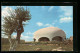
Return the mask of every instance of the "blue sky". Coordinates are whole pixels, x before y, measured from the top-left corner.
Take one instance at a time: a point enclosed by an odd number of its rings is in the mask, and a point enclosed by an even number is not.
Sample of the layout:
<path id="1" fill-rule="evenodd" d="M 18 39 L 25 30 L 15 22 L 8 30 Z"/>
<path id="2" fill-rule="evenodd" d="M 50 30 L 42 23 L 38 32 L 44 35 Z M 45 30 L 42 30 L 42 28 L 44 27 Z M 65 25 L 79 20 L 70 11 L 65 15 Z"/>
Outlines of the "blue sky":
<path id="1" fill-rule="evenodd" d="M 66 34 L 66 38 L 68 38 L 73 35 L 73 6 L 27 6 L 27 9 L 28 7 L 31 15 L 32 15 L 31 18 L 32 16 L 31 20 L 28 21 L 30 22 L 24 22 L 24 23 L 29 25 L 24 26 L 24 31 L 21 35 L 21 39 L 24 39 L 26 41 L 33 41 L 33 36 L 34 32 L 42 28 L 51 27 L 57 27 L 63 30 Z M 10 16 L 8 12 L 9 8 L 11 11 L 14 11 L 15 8 L 20 6 L 3 6 L 2 5 L 1 10 L 2 17 L 9 16 Z M 14 38 L 16 35 L 16 33 L 13 33 Z M 22 6 L 25 8 L 26 8 L 26 6 Z M 3 25 L 3 20 L 2 23 Z"/>

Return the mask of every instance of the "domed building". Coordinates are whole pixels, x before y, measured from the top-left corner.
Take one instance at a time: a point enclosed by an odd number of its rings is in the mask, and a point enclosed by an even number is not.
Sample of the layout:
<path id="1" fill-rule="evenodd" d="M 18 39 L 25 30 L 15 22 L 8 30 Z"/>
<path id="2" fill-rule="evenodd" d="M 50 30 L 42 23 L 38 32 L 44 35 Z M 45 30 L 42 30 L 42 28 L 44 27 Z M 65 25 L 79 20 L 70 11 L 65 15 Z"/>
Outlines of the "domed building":
<path id="1" fill-rule="evenodd" d="M 62 41 L 66 39 L 66 35 L 64 31 L 56 27 L 46 27 L 48 28 L 43 28 L 39 30 L 34 33 L 34 41 L 38 42 L 39 41 L 53 41 L 57 40 L 58 41 Z"/>

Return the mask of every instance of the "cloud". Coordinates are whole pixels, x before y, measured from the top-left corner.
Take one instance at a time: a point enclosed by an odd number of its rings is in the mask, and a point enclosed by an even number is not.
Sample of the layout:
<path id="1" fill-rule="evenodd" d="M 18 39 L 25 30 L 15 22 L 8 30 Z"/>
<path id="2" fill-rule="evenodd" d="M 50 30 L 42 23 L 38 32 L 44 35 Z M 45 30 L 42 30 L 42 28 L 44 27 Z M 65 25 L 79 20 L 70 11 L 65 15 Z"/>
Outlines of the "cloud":
<path id="1" fill-rule="evenodd" d="M 30 35 L 32 35 L 35 34 L 29 31 L 25 34 Z"/>
<path id="2" fill-rule="evenodd" d="M 12 35 L 12 39 L 13 37 L 14 39 L 18 36 L 16 35 Z M 21 33 L 21 38 L 23 36 Z"/>
<path id="3" fill-rule="evenodd" d="M 60 6 L 61 11 L 63 11 L 64 12 L 64 16 L 72 16 L 73 12 L 73 7 L 71 6 Z M 60 17 L 63 16 L 63 15 L 60 15 Z"/>
<path id="4" fill-rule="evenodd" d="M 10 16 L 10 11 L 13 12 L 15 11 L 13 9 L 9 7 L 6 7 L 2 9 L 1 14 L 2 17 Z"/>
<path id="5" fill-rule="evenodd" d="M 39 22 L 37 22 L 38 27 L 39 26 L 43 26 L 43 23 Z"/>
<path id="6" fill-rule="evenodd" d="M 2 17 L 1 21 L 1 25 L 5 24 L 4 23 L 4 21 L 3 17 L 10 16 L 10 12 L 14 13 L 15 14 L 14 10 L 11 8 L 7 6 L 8 7 L 2 8 L 1 13 L 1 19 Z"/>
<path id="7" fill-rule="evenodd" d="M 26 36 L 22 34 L 21 35 L 20 39 L 23 40 L 28 41 L 32 41 L 33 40 L 33 36 L 29 36 L 27 34 Z M 1 37 L 3 38 L 7 38 L 9 37 L 3 34 L 1 34 Z M 17 37 L 16 33 L 15 35 L 12 35 L 12 39 L 16 39 L 16 35 Z M 33 33 L 27 32 L 30 34 L 35 34 Z"/>
<path id="8" fill-rule="evenodd" d="M 54 26 L 51 24 L 46 24 L 43 26 L 52 27 Z"/>
<path id="9" fill-rule="evenodd" d="M 22 34 L 21 35 L 20 39 L 23 40 L 28 41 L 32 41 L 33 37 L 34 36 L 30 36 L 26 35 L 26 36 Z M 13 39 L 15 39 L 17 35 L 13 35 L 13 37 L 12 35 Z"/>
<path id="10" fill-rule="evenodd" d="M 27 41 L 31 41 L 33 38 L 33 36 L 25 36 L 23 35 L 22 34 L 21 39 Z"/>
<path id="11" fill-rule="evenodd" d="M 4 38 L 8 38 L 8 36 L 2 34 L 1 37 Z"/>
<path id="12" fill-rule="evenodd" d="M 57 20 L 55 20 L 50 24 L 48 23 L 44 24 L 44 26 L 49 27 L 54 27 L 55 23 L 56 25 Z"/>
<path id="13" fill-rule="evenodd" d="M 21 35 L 20 39 L 23 40 L 28 41 L 32 41 L 33 37 L 34 36 L 30 36 L 26 35 L 26 36 L 22 34 Z M 16 36 L 18 35 L 13 35 L 12 38 L 15 39 L 16 39 Z M 30 32 L 29 34 L 31 34 Z"/>
<path id="14" fill-rule="evenodd" d="M 56 19 L 54 22 L 50 24 L 48 23 L 44 24 L 41 22 L 37 22 L 38 27 L 39 26 L 46 27 L 53 27 L 53 26 L 57 21 Z"/>
<path id="15" fill-rule="evenodd" d="M 1 38 L 8 38 L 8 36 L 3 33 L 5 32 L 1 31 Z"/>
<path id="16" fill-rule="evenodd" d="M 59 22 L 60 20 L 60 23 L 68 23 L 72 21 L 72 18 L 70 17 L 63 17 L 65 18 L 60 18 Z"/>
<path id="17" fill-rule="evenodd" d="M 29 21 L 25 21 L 24 23 L 23 21 L 23 24 L 27 24 L 28 22 Z"/>
<path id="18" fill-rule="evenodd" d="M 50 12 L 50 11 L 55 7 L 51 6 L 48 11 Z"/>
<path id="19" fill-rule="evenodd" d="M 1 25 L 5 24 L 4 23 L 3 17 L 1 20 Z"/>

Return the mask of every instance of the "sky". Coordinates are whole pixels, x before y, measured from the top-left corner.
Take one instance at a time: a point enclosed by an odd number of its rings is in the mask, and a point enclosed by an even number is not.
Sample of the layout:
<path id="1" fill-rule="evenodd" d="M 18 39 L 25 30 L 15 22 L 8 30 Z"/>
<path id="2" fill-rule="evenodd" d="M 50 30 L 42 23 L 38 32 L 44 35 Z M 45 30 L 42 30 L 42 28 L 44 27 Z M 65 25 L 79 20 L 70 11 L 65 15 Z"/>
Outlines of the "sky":
<path id="1" fill-rule="evenodd" d="M 25 40 L 26 41 L 33 41 L 33 37 L 34 33 L 35 32 L 40 29 L 48 27 L 57 27 L 63 30 L 66 34 L 66 38 L 70 38 L 70 36 L 73 36 L 73 6 L 25 6 L 21 6 L 25 8 L 23 9 L 26 9 L 26 7 L 29 9 L 31 16 L 31 20 L 28 21 L 30 22 L 24 22 L 24 23 L 29 25 L 24 26 L 24 31 L 21 35 L 21 39 Z M 16 7 L 20 7 L 18 6 L 1 6 L 1 19 L 2 17 L 1 22 L 3 25 L 4 21 L 2 21 L 3 19 L 3 17 L 10 16 L 9 11 L 8 13 L 9 9 L 14 12 L 14 10 Z M 16 37 L 16 33 L 14 33 L 12 34 L 14 38 Z M 6 35 L 5 38 L 7 38 Z"/>

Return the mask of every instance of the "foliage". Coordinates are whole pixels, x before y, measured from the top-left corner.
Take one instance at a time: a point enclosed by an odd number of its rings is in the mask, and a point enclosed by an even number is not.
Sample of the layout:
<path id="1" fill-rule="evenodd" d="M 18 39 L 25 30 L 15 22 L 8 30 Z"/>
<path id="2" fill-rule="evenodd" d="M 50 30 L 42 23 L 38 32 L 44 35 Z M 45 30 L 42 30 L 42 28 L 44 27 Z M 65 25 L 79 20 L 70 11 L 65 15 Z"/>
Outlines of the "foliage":
<path id="1" fill-rule="evenodd" d="M 23 25 L 26 25 L 22 22 L 25 22 L 31 19 L 31 15 L 29 10 L 26 9 L 26 10 L 22 7 L 17 7 L 15 10 L 16 16 L 15 20 L 16 19 L 18 24 L 16 29 L 17 35 L 16 39 L 18 40 L 18 43 L 20 43 L 20 39 L 21 33 L 25 32 L 24 31 Z"/>
<path id="2" fill-rule="evenodd" d="M 18 7 L 13 11 L 15 12 L 9 11 L 8 11 L 10 14 L 10 16 L 7 16 L 3 18 L 4 20 L 4 24 L 2 26 L 2 30 L 4 35 L 5 33 L 6 37 L 7 35 L 10 43 L 10 47 L 12 51 L 13 49 L 13 47 L 15 47 L 17 43 L 17 40 L 19 43 L 20 39 L 21 33 L 24 32 L 23 25 L 26 25 L 22 23 L 25 22 L 31 19 L 31 16 L 28 9 L 28 12 L 27 9 L 25 11 L 23 7 Z M 13 32 L 17 32 L 17 36 L 15 41 L 12 41 L 12 38 L 14 37 L 11 36 Z M 11 43 L 15 42 L 14 43 L 14 44 Z"/>

